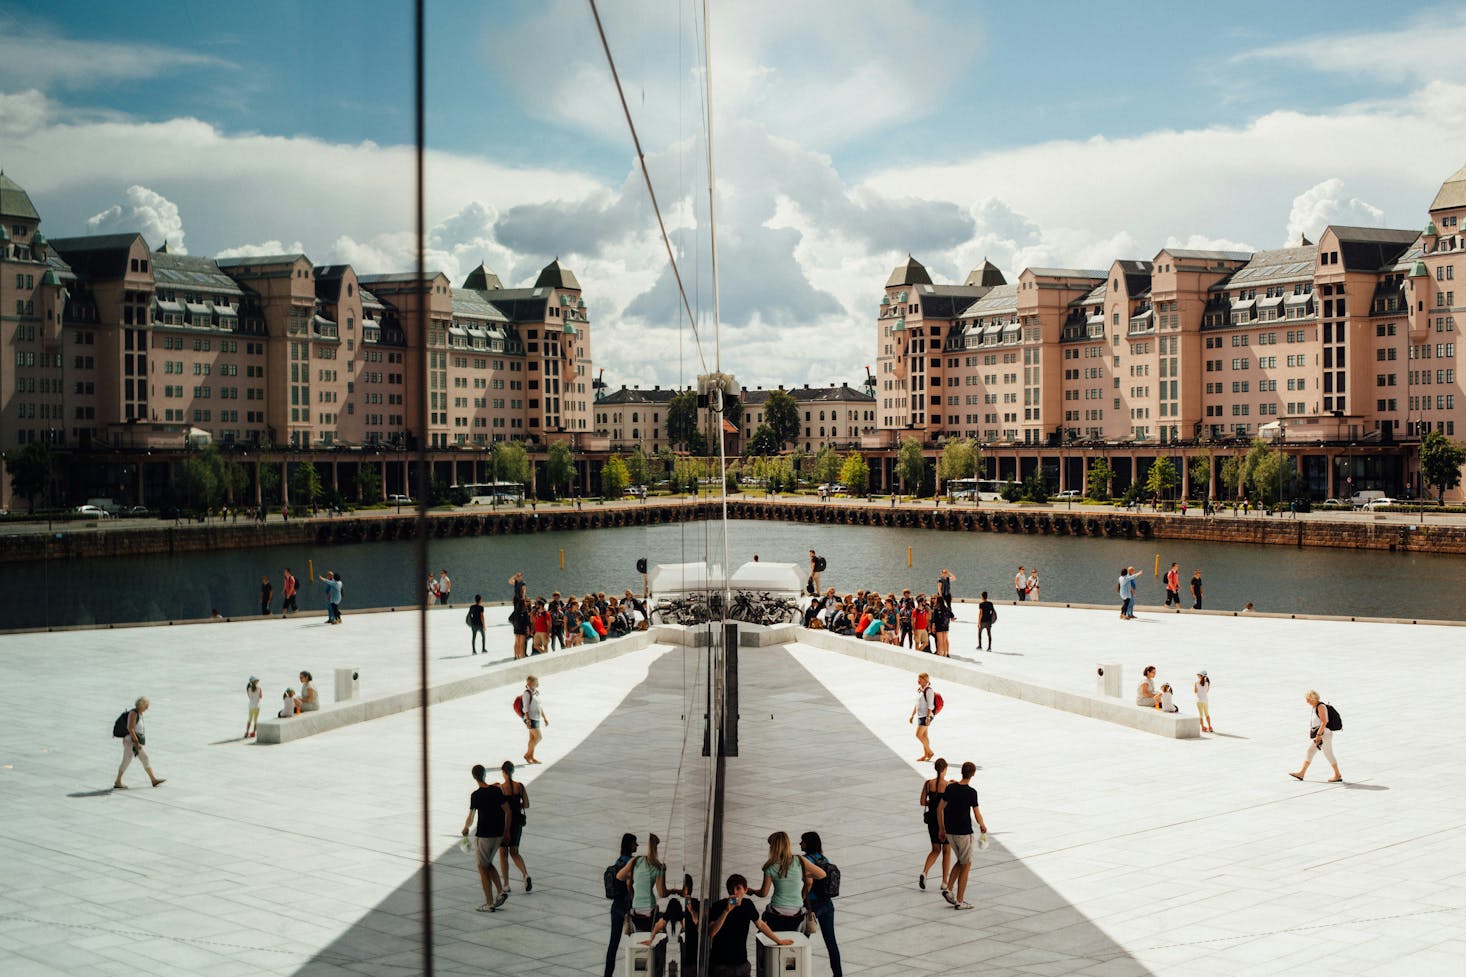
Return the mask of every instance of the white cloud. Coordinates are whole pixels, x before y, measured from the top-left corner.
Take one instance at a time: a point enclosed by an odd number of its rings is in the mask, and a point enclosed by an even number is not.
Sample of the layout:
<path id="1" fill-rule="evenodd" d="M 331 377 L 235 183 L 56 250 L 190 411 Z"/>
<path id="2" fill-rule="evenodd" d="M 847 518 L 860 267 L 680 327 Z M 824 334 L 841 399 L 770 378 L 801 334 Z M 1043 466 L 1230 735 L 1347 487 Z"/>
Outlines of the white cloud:
<path id="1" fill-rule="evenodd" d="M 186 49 L 146 43 L 81 40 L 59 36 L 48 28 L 35 26 L 34 18 L 21 19 L 0 13 L 0 88 L 31 84 L 44 90 L 55 88 L 79 89 L 112 82 L 149 78 L 187 67 L 232 67 L 227 61 Z"/>
<path id="2" fill-rule="evenodd" d="M 1311 37 L 1269 46 L 1237 56 L 1233 61 L 1241 68 L 1254 61 L 1272 62 L 1292 67 L 1306 67 L 1319 72 L 1370 76 L 1388 82 L 1445 80 L 1466 81 L 1466 63 L 1456 54 L 1466 48 L 1466 11 L 1443 8 L 1418 14 L 1394 30 L 1376 30 Z"/>
<path id="3" fill-rule="evenodd" d="M 1173 234 L 1165 240 L 1165 247 L 1171 249 L 1214 251 L 1227 251 L 1249 253 L 1260 250 L 1249 243 L 1194 233 L 1183 239 Z"/>
<path id="4" fill-rule="evenodd" d="M 1384 211 L 1356 197 L 1345 198 L 1343 179 L 1331 178 L 1315 185 L 1294 198 L 1287 223 L 1286 244 L 1296 244 L 1301 234 L 1316 242 L 1325 227 L 1331 224 L 1350 226 L 1384 226 Z"/>
<path id="5" fill-rule="evenodd" d="M 9 138 L 24 138 L 40 130 L 47 121 L 50 113 L 47 99 L 41 92 L 33 89 L 13 94 L 0 92 L 0 135 Z"/>
<path id="6" fill-rule="evenodd" d="M 161 194 L 140 185 L 127 187 L 124 204 L 115 204 L 89 218 L 86 224 L 89 233 L 98 234 L 135 231 L 141 234 L 151 247 L 156 248 L 166 242 L 171 252 L 188 254 L 184 243 L 185 234 L 178 206 Z"/>
<path id="7" fill-rule="evenodd" d="M 218 252 L 213 256 L 217 259 L 266 256 L 303 253 L 305 249 L 301 242 L 297 240 L 288 244 L 273 239 L 257 243 L 249 243 L 223 249 Z"/>

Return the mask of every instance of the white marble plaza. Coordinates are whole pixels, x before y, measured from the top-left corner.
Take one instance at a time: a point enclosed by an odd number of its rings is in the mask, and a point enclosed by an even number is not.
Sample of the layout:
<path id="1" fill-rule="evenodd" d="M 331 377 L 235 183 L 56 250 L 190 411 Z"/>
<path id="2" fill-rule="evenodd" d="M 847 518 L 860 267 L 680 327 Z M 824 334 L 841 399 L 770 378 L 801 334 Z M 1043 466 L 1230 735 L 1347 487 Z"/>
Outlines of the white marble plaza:
<path id="1" fill-rule="evenodd" d="M 730 763 L 729 862 L 755 873 L 763 834 L 826 816 L 825 844 L 847 874 L 838 912 L 847 974 L 1461 974 L 1466 956 L 1466 861 L 1458 831 L 1466 822 L 1466 766 L 1448 721 L 1448 701 L 1466 681 L 1462 628 L 1158 613 L 1125 624 L 1109 611 L 1003 605 L 993 654 L 973 652 L 975 607 L 961 606 L 951 648 L 974 667 L 1060 688 L 1092 692 L 1096 661 L 1123 662 L 1127 695 L 1152 663 L 1189 711 L 1195 670 L 1209 669 L 1216 736 L 1177 741 L 951 684 L 931 741 L 939 755 L 981 764 L 975 781 L 997 844 L 977 859 L 968 896 L 980 911 L 956 914 L 914 882 L 927 846 L 915 797 L 924 767 L 907 720 L 921 655 L 876 665 L 802 645 L 744 651 L 743 757 Z M 415 615 L 351 614 L 341 628 L 304 618 L 0 637 L 9 713 L 0 728 L 0 974 L 176 975 L 413 974 L 421 845 L 420 715 L 416 710 L 272 747 L 243 740 L 246 678 L 261 676 L 268 706 L 307 667 L 329 704 L 334 666 L 361 668 L 365 696 L 401 691 L 417 681 Z M 534 811 L 523 849 L 537 884 L 494 915 L 473 913 L 480 899 L 471 861 L 454 848 L 470 787 L 468 766 L 519 757 L 525 745 L 503 688 L 433 707 L 429 755 L 438 973 L 600 974 L 607 918 L 598 875 L 627 819 L 619 792 L 588 783 L 581 803 Z M 657 646 L 556 676 L 543 687 L 550 724 L 537 768 L 520 770 L 531 789 L 592 744 L 615 758 L 603 775 L 638 797 L 649 821 L 669 785 L 640 768 L 648 740 L 621 731 L 613 743 L 586 741 L 633 698 L 677 729 L 677 651 Z M 126 792 L 110 791 L 120 748 L 110 735 L 112 719 L 138 695 L 149 695 L 149 753 L 166 784 L 154 790 L 134 765 Z M 1310 687 L 1340 708 L 1346 728 L 1335 738 L 1346 785 L 1326 785 L 1327 767 L 1314 764 L 1304 785 L 1288 778 L 1304 752 Z M 461 608 L 430 614 L 431 682 L 481 673 L 485 657 L 469 657 Z M 505 656 L 509 638 L 502 623 L 489 632 L 495 662 Z M 847 747 L 820 741 L 848 713 Z M 662 691 L 636 693 L 658 668 Z M 816 938 L 815 973 L 830 972 Z"/>

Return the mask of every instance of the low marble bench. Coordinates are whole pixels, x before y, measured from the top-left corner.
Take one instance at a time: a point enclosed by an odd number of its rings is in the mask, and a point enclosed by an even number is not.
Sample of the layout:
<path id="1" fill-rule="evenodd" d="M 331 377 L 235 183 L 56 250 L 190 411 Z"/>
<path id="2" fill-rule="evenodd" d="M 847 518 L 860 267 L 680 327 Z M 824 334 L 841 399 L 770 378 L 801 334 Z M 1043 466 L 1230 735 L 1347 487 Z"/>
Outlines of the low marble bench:
<path id="1" fill-rule="evenodd" d="M 429 686 L 427 700 L 431 705 L 522 682 L 529 673 L 542 677 L 606 661 L 650 646 L 654 640 L 649 632 L 637 632 L 620 638 L 500 663 L 485 668 L 479 673 Z M 262 719 L 258 722 L 256 742 L 260 744 L 280 744 L 417 708 L 422 704 L 421 690 L 415 688 L 370 698 L 361 698 L 325 705 L 316 711 L 303 713 L 295 717 Z"/>
<path id="2" fill-rule="evenodd" d="M 1125 726 L 1164 737 L 1182 739 L 1201 738 L 1199 717 L 1138 707 L 1132 700 L 1098 696 L 1048 687 L 1020 679 L 992 674 L 964 662 L 874 641 L 868 641 L 817 630 L 803 630 L 797 639 L 799 643 L 836 652 L 874 663 L 927 672 L 934 681 L 952 682 L 1031 703 Z"/>

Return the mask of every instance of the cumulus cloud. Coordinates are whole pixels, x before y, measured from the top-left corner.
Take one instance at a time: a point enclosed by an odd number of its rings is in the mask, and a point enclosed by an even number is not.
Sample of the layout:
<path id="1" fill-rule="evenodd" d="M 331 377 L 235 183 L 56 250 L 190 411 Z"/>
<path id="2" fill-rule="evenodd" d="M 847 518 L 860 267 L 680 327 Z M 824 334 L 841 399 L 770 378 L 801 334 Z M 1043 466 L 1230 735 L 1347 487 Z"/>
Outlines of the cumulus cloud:
<path id="1" fill-rule="evenodd" d="M 1316 184 L 1294 198 L 1287 223 L 1286 243 L 1295 244 L 1301 235 L 1306 235 L 1311 241 L 1316 241 L 1324 228 L 1331 224 L 1350 226 L 1385 226 L 1384 211 L 1356 197 L 1345 197 L 1344 180 L 1332 178 Z"/>
<path id="2" fill-rule="evenodd" d="M 1193 233 L 1184 239 L 1174 235 L 1167 237 L 1165 244 L 1165 248 L 1191 250 L 1244 252 L 1249 253 L 1258 250 L 1251 243 Z"/>
<path id="3" fill-rule="evenodd" d="M 298 240 L 288 244 L 272 239 L 257 243 L 249 243 L 223 249 L 216 253 L 215 259 L 268 256 L 275 255 L 304 253 L 304 245 Z"/>
<path id="4" fill-rule="evenodd" d="M 23 138 L 41 130 L 49 116 L 48 99 L 40 92 L 33 89 L 13 94 L 0 92 L 0 135 L 9 138 Z"/>
<path id="5" fill-rule="evenodd" d="M 141 185 L 132 185 L 125 191 L 123 203 L 113 205 L 87 219 L 86 224 L 89 233 L 98 234 L 135 231 L 141 234 L 151 247 L 156 248 L 166 242 L 171 252 L 188 254 L 184 243 L 185 233 L 178 206 L 162 195 Z"/>

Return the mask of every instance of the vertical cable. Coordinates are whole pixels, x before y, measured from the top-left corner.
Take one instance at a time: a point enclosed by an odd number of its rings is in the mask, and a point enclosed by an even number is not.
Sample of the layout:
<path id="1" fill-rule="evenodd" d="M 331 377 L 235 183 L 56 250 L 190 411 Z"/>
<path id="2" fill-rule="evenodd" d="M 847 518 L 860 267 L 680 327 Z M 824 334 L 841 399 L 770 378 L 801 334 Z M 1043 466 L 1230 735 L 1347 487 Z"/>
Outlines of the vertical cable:
<path id="1" fill-rule="evenodd" d="M 425 224 L 425 0 L 416 0 L 414 8 L 415 170 L 417 304 L 416 327 L 421 367 L 418 388 L 419 434 L 417 455 L 418 467 L 418 503 L 415 532 L 419 608 L 418 631 L 419 653 L 421 817 L 422 874 L 421 885 L 423 958 L 423 974 L 427 977 L 434 975 L 434 949 L 432 887 L 432 859 L 430 825 L 428 639 L 427 591 L 420 584 L 428 572 L 427 510 L 428 502 L 427 451 L 429 409 L 428 308 L 430 297 L 425 264 L 426 233 Z"/>

